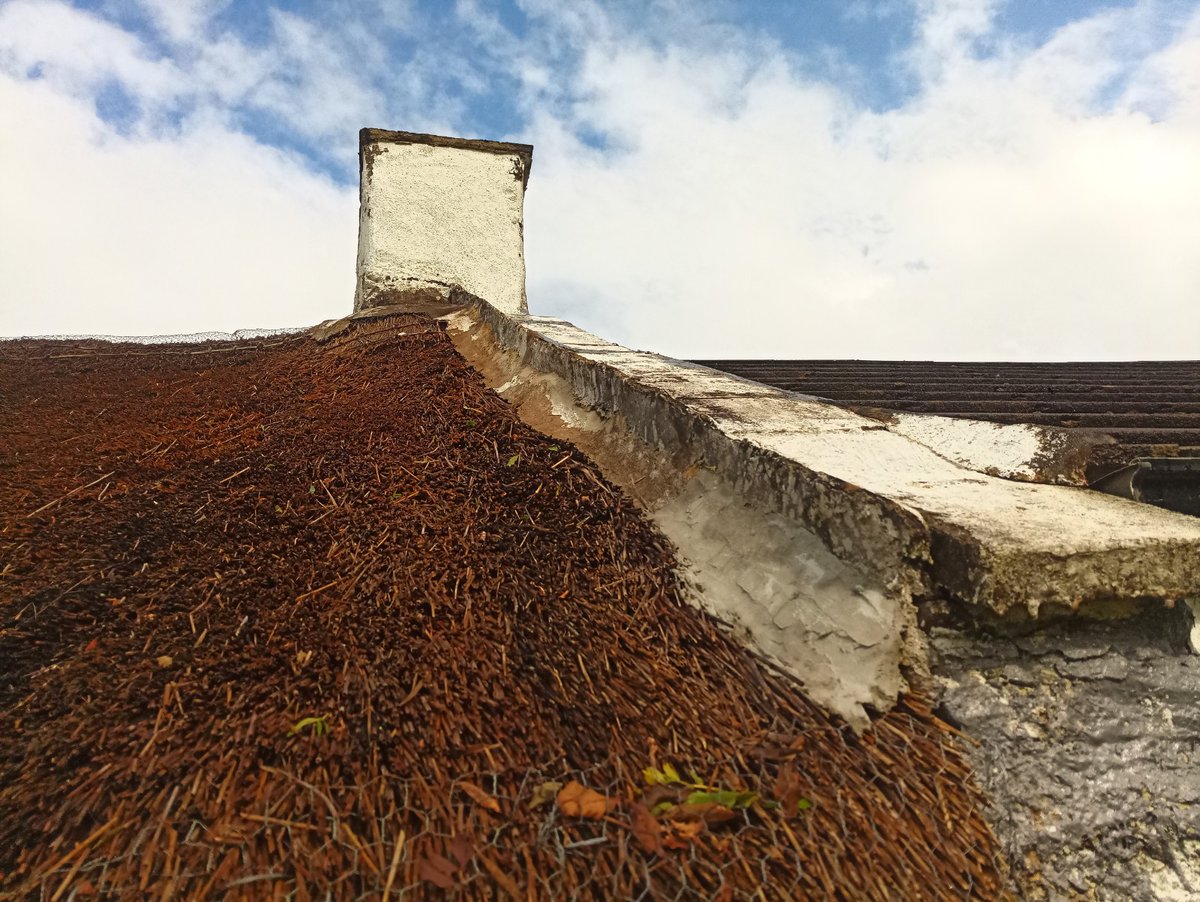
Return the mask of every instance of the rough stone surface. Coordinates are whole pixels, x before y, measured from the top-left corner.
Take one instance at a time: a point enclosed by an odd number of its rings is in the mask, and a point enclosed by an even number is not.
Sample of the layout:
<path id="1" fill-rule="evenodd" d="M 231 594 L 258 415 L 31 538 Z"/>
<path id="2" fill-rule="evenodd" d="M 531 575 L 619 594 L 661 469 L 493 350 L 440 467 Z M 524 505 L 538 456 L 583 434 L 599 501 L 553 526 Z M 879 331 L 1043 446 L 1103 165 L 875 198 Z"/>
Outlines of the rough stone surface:
<path id="1" fill-rule="evenodd" d="M 992 821 L 1015 867 L 1025 896 L 1031 899 L 1200 899 L 1200 659 L 1189 652 L 1188 636 L 1193 626 L 1188 607 L 1146 609 L 1132 619 L 1064 620 L 1029 634 L 989 632 L 976 628 L 930 630 L 930 663 L 944 713 L 981 744 L 971 753 L 976 775 L 993 800 Z"/>
<path id="2" fill-rule="evenodd" d="M 446 299 L 457 285 L 484 299 L 506 313 L 518 314 L 526 311 L 523 241 L 523 199 L 531 149 L 521 145 L 458 141 L 425 136 L 367 130 L 362 134 L 359 238 L 355 311 L 382 304 L 426 307 Z"/>

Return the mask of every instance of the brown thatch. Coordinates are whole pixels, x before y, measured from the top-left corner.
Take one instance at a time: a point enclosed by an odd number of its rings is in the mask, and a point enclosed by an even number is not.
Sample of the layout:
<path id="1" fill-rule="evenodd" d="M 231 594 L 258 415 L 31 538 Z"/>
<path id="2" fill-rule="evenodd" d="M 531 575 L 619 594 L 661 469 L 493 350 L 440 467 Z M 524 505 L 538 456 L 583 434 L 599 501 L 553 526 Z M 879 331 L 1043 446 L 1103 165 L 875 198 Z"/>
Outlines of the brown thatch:
<path id="1" fill-rule="evenodd" d="M 437 894 L 456 887 L 470 897 L 677 897 L 998 898 L 1004 888 L 995 845 L 953 732 L 911 697 L 859 738 L 807 700 L 796 683 L 765 664 L 681 599 L 670 546 L 579 452 L 527 429 L 465 364 L 431 322 L 418 321 L 323 348 L 303 335 L 237 344 L 138 346 L 22 341 L 0 347 L 0 889 L 13 894 L 140 896 Z"/>

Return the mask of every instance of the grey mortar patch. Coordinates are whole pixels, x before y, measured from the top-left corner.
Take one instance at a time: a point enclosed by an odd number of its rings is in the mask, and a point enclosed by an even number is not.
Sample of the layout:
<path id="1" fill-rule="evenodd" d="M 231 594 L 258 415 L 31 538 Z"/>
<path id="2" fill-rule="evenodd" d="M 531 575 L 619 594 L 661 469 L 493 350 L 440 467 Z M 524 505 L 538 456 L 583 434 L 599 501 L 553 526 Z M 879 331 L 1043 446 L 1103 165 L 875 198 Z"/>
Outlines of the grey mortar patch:
<path id="1" fill-rule="evenodd" d="M 930 665 L 943 714 L 980 743 L 969 753 L 977 778 L 992 800 L 991 820 L 1028 899 L 1200 899 L 1200 659 L 1190 652 L 1187 639 L 1194 623 L 1189 609 L 1181 605 L 1173 609 L 1160 606 L 1123 620 L 1066 619 L 1038 626 L 1037 632 L 993 631 L 972 624 L 929 629 Z"/>

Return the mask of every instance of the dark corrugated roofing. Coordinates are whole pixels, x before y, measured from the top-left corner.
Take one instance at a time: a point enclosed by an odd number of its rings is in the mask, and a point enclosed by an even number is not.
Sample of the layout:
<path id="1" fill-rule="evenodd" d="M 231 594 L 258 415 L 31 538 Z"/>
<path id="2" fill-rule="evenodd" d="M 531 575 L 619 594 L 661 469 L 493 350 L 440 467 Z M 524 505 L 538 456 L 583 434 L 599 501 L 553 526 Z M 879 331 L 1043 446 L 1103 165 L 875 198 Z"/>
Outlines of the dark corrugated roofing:
<path id="1" fill-rule="evenodd" d="M 1001 423 L 1028 423 L 1105 433 L 1119 443 L 1102 455 L 1104 461 L 1129 460 L 1142 455 L 1169 456 L 1200 453 L 1200 361 L 1161 361 L 1098 363 L 995 363 L 835 360 L 700 360 L 700 364 L 783 389 L 817 396 L 847 407 L 868 407 L 984 420 Z"/>

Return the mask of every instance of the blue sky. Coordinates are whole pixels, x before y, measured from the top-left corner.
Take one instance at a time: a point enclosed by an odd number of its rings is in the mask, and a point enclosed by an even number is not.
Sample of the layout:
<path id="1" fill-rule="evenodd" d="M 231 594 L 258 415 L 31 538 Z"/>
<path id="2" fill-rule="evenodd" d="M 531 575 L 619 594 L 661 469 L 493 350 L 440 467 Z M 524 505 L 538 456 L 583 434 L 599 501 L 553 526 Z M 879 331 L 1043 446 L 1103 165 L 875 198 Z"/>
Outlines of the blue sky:
<path id="1" fill-rule="evenodd" d="M 618 341 L 682 356 L 819 356 L 1049 359 L 1197 356 L 1200 352 L 1200 265 L 1194 252 L 1200 209 L 1200 8 L 1183 0 L 892 0 L 573 2 L 547 0 L 254 3 L 237 0 L 5 0 L 0 12 L 0 333 L 174 332 L 304 324 L 346 311 L 353 287 L 358 128 L 364 125 L 528 141 L 536 147 L 527 205 L 529 292 L 533 312 L 562 315 Z M 1129 329 L 1129 309 L 1175 325 L 1166 331 Z"/>

